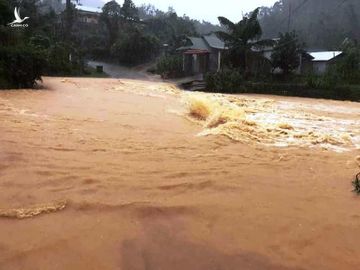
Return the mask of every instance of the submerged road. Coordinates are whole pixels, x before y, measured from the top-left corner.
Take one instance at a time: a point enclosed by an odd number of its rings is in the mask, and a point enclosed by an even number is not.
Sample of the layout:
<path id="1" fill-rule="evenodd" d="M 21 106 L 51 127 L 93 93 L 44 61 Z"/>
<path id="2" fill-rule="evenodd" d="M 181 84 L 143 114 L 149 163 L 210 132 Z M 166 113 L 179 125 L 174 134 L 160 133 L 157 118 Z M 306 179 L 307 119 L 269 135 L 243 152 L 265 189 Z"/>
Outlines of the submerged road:
<path id="1" fill-rule="evenodd" d="M 94 68 L 99 65 L 104 67 L 103 68 L 104 72 L 108 74 L 111 78 L 135 79 L 154 81 L 160 81 L 160 79 L 155 76 L 147 74 L 146 70 L 148 66 L 139 66 L 132 68 L 127 67 L 111 63 L 109 63 L 98 61 L 88 61 L 88 65 Z"/>

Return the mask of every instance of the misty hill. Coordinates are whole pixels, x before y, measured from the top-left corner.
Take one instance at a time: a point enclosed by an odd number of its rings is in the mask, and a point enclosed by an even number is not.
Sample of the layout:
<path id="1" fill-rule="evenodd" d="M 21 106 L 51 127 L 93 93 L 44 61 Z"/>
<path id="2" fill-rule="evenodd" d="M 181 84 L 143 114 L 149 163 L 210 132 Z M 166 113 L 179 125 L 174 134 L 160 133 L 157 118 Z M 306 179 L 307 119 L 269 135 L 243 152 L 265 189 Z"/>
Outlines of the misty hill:
<path id="1" fill-rule="evenodd" d="M 260 19 L 265 38 L 273 38 L 278 36 L 279 32 L 285 32 L 289 30 L 296 30 L 301 38 L 305 41 L 308 47 L 312 48 L 333 49 L 338 48 L 345 38 L 360 39 L 360 0 L 279 0 L 271 7 L 262 7 L 260 13 Z"/>

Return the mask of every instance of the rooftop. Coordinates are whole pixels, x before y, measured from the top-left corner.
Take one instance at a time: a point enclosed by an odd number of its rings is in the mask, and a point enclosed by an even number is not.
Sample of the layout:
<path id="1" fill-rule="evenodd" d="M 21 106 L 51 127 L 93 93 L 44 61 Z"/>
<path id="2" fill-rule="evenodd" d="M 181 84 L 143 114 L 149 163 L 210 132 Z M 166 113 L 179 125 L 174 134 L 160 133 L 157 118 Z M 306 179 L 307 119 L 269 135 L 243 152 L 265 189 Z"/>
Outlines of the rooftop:
<path id="1" fill-rule="evenodd" d="M 178 50 L 199 50 L 203 51 L 205 50 L 209 51 L 211 48 L 216 49 L 225 49 L 225 45 L 224 42 L 219 39 L 216 35 L 212 34 L 213 35 L 209 35 L 200 37 L 190 37 L 186 38 L 191 42 L 191 45 L 184 46 L 177 49 Z"/>
<path id="2" fill-rule="evenodd" d="M 212 34 L 212 35 L 203 36 L 203 37 L 210 47 L 216 49 L 225 49 L 225 43 L 216 36 L 217 35 Z"/>
<path id="3" fill-rule="evenodd" d="M 308 53 L 315 59 L 312 59 L 312 61 L 329 61 L 334 58 L 342 54 L 342 51 L 323 51 L 319 52 L 312 52 Z"/>
<path id="4" fill-rule="evenodd" d="M 89 12 L 96 13 L 100 13 L 103 11 L 101 10 L 103 9 L 94 7 L 79 5 L 77 5 L 75 6 L 77 10 L 78 10 Z"/>
<path id="5" fill-rule="evenodd" d="M 188 42 L 189 43 L 185 46 L 179 48 L 176 50 L 209 50 L 209 48 L 204 39 L 197 37 L 187 37 L 188 41 L 190 41 L 190 43 Z"/>

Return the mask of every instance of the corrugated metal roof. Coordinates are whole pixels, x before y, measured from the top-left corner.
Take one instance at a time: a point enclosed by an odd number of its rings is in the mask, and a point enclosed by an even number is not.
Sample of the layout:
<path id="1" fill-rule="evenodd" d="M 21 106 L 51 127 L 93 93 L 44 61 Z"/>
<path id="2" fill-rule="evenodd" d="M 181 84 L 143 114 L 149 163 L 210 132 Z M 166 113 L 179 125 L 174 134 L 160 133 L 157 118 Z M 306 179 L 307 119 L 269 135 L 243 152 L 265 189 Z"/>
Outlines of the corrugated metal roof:
<path id="1" fill-rule="evenodd" d="M 314 59 L 311 60 L 315 62 L 318 61 L 329 61 L 334 58 L 342 54 L 342 51 L 323 51 L 319 52 L 313 52 L 309 53 Z"/>
<path id="2" fill-rule="evenodd" d="M 102 9 L 94 7 L 80 5 L 76 5 L 76 9 L 83 11 L 97 13 L 101 13 L 102 11 Z"/>
<path id="3" fill-rule="evenodd" d="M 177 50 L 206 50 L 208 51 L 210 49 L 208 45 L 206 43 L 202 38 L 194 37 L 187 37 L 191 44 L 178 48 Z"/>
<path id="4" fill-rule="evenodd" d="M 212 35 L 205 36 L 201 37 L 188 37 L 188 39 L 191 43 L 191 45 L 181 47 L 176 50 L 210 50 L 210 48 L 219 49 L 225 49 L 225 45 L 223 41 L 220 40 L 217 36 L 212 34 Z"/>
<path id="5" fill-rule="evenodd" d="M 225 43 L 216 36 L 217 35 L 212 34 L 212 35 L 203 36 L 203 37 L 211 48 L 218 49 L 225 49 Z"/>
<path id="6" fill-rule="evenodd" d="M 191 49 L 204 50 L 208 50 L 209 48 L 205 41 L 201 38 L 195 37 L 189 37 L 190 40 L 193 45 L 192 44 Z"/>

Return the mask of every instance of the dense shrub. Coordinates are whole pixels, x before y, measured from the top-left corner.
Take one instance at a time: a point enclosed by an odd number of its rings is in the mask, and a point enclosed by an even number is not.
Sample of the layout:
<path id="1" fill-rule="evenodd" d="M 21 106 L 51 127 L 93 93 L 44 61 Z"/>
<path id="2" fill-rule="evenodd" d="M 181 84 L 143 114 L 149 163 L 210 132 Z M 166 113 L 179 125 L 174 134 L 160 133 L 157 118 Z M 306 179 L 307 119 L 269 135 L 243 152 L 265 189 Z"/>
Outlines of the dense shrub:
<path id="1" fill-rule="evenodd" d="M 245 81 L 243 80 L 240 72 L 234 71 L 223 71 L 206 75 L 206 91 L 210 92 L 231 93 L 250 93 L 276 95 L 305 97 L 316 98 L 322 98 L 344 100 L 360 101 L 360 86 L 343 84 L 339 82 L 339 80 L 336 76 L 328 74 L 324 76 L 317 76 L 313 75 L 306 78 L 305 82 L 294 81 L 290 82 L 278 82 L 274 81 L 264 82 L 259 82 Z"/>
<path id="2" fill-rule="evenodd" d="M 39 50 L 45 50 L 49 48 L 51 43 L 50 39 L 48 37 L 41 35 L 35 35 L 29 39 L 29 44 L 38 49 Z"/>
<path id="3" fill-rule="evenodd" d="M 336 86 L 340 84 L 340 80 L 341 80 L 338 74 L 335 70 L 336 69 L 330 69 L 323 75 L 319 75 L 311 74 L 307 75 L 307 76 L 305 80 L 308 87 L 314 89 L 325 89 L 330 90 L 336 88 Z"/>
<path id="4" fill-rule="evenodd" d="M 346 100 L 353 100 L 357 101 L 360 100 L 360 92 L 359 85 L 352 85 L 348 84 L 346 79 L 338 71 L 338 66 L 334 66 L 329 69 L 324 75 L 316 75 L 312 74 L 308 75 L 305 79 L 305 84 L 306 88 L 312 90 L 305 96 L 312 97 L 318 97 L 335 99 Z"/>
<path id="5" fill-rule="evenodd" d="M 242 73 L 236 70 L 224 70 L 226 71 L 222 71 L 214 73 L 210 73 L 206 75 L 205 79 L 206 85 L 206 89 L 207 89 L 212 92 L 231 93 L 238 93 L 244 91 L 244 89 L 243 85 L 244 81 Z"/>
<path id="6" fill-rule="evenodd" d="M 156 73 L 161 75 L 164 78 L 174 78 L 179 77 L 183 75 L 183 66 L 182 57 L 179 55 L 171 55 L 169 56 L 164 56 L 159 59 L 156 65 Z"/>
<path id="7" fill-rule="evenodd" d="M 358 42 L 354 41 L 347 40 L 345 44 L 342 49 L 343 49 L 344 54 L 339 60 L 336 64 L 336 70 L 339 75 L 342 79 L 348 83 L 358 84 L 360 81 L 360 45 Z"/>
<path id="8" fill-rule="evenodd" d="M 10 5 L 10 1 L 6 0 L 0 0 L 0 26 L 5 25 L 11 21 L 13 15 L 11 11 Z"/>
<path id="9" fill-rule="evenodd" d="M 0 88 L 26 88 L 33 87 L 37 80 L 41 80 L 41 76 L 45 65 L 45 58 L 41 54 L 41 53 L 31 46 L 24 47 L 20 46 L 18 47 L 6 47 L 0 48 Z"/>
<path id="10" fill-rule="evenodd" d="M 73 47 L 60 42 L 51 45 L 49 49 L 43 52 L 47 55 L 47 65 L 45 73 L 48 75 L 78 75 L 82 74 L 84 66 L 83 59 L 81 53 Z"/>
<path id="11" fill-rule="evenodd" d="M 50 45 L 48 39 L 38 36 L 30 39 L 30 43 L 26 46 L 8 47 L 0 47 L 0 88 L 30 88 L 34 86 L 37 80 L 41 80 L 41 75 L 80 75 L 83 73 L 84 65 L 82 60 L 82 56 L 77 50 L 70 46 L 61 43 L 57 43 Z"/>

